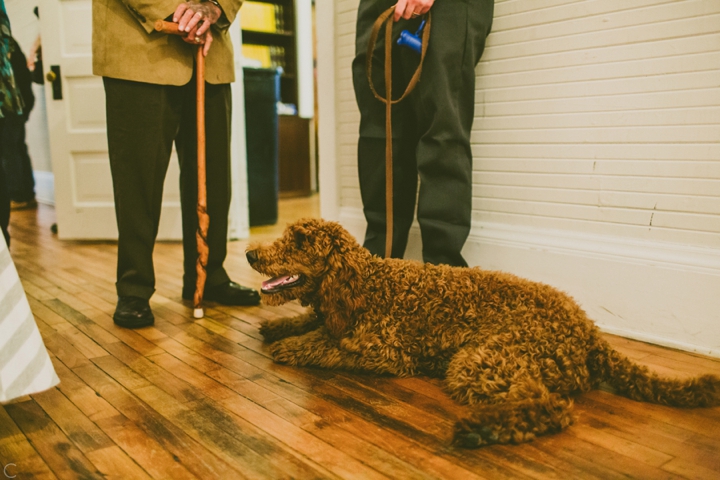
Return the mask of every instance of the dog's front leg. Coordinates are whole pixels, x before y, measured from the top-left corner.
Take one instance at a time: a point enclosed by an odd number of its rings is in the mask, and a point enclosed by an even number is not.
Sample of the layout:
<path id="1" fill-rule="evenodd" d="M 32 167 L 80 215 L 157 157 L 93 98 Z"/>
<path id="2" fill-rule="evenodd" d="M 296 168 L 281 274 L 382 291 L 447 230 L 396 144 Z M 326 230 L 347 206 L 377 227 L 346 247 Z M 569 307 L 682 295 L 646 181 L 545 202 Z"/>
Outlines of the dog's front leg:
<path id="1" fill-rule="evenodd" d="M 260 334 L 263 335 L 265 343 L 271 343 L 284 338 L 301 335 L 316 329 L 322 325 L 322 321 L 318 319 L 317 315 L 313 312 L 307 314 L 275 320 L 265 320 L 260 323 Z"/>
<path id="2" fill-rule="evenodd" d="M 348 341 L 347 337 L 340 340 L 330 334 L 326 326 L 300 336 L 289 337 L 271 344 L 269 349 L 275 362 L 298 366 L 313 366 L 331 369 L 371 372 L 404 376 L 414 374 L 416 367 L 414 363 L 401 355 L 398 350 L 380 345 L 366 345 L 362 348 L 357 348 L 358 341 Z"/>
<path id="3" fill-rule="evenodd" d="M 292 336 L 275 342 L 270 345 L 270 352 L 275 362 L 298 366 L 315 366 L 327 368 L 333 368 L 354 369 L 358 367 L 358 355 L 354 353 L 345 351 L 338 348 L 338 340 L 331 337 L 326 328 L 321 328 L 299 336 Z"/>

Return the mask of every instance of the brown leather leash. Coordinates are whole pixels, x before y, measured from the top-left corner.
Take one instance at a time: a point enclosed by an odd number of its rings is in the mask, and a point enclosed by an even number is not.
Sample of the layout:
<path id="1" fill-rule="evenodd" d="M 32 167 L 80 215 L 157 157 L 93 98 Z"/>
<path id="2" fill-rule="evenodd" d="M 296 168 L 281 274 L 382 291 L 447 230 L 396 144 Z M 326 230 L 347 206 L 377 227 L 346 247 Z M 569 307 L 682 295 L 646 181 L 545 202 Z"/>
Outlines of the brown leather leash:
<path id="1" fill-rule="evenodd" d="M 420 78 L 423 63 L 427 49 L 431 25 L 431 16 L 429 11 L 422 36 L 422 45 L 419 64 L 409 83 L 401 97 L 395 100 L 392 99 L 392 28 L 395 5 L 381 14 L 375 22 L 373 26 L 367 52 L 367 62 L 366 66 L 368 82 L 375 97 L 386 105 L 386 225 L 385 258 L 391 258 L 393 235 L 393 168 L 391 111 L 392 105 L 400 102 L 414 89 Z M 386 25 L 385 34 L 385 47 L 384 74 L 386 94 L 386 98 L 379 95 L 375 88 L 372 78 L 372 66 L 373 54 L 379 33 L 384 24 Z"/>

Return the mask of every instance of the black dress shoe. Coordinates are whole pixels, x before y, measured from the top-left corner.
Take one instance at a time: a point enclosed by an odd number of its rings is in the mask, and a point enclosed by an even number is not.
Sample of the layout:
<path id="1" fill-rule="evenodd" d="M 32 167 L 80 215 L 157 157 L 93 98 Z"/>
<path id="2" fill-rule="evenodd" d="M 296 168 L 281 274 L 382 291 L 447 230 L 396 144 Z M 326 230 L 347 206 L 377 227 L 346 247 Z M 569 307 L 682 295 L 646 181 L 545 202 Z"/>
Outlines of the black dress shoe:
<path id="1" fill-rule="evenodd" d="M 128 296 L 120 296 L 117 305 L 116 310 L 113 316 L 114 323 L 119 326 L 124 328 L 133 329 L 146 327 L 154 324 L 154 317 L 149 305 L 149 301 L 143 298 Z"/>
<path id="2" fill-rule="evenodd" d="M 258 305 L 260 301 L 259 293 L 255 290 L 238 284 L 229 280 L 228 282 L 212 287 L 206 287 L 203 296 L 204 300 L 214 301 L 223 305 L 234 306 L 251 306 Z M 191 288 L 184 288 L 182 296 L 185 299 L 190 300 L 194 298 L 194 286 Z"/>

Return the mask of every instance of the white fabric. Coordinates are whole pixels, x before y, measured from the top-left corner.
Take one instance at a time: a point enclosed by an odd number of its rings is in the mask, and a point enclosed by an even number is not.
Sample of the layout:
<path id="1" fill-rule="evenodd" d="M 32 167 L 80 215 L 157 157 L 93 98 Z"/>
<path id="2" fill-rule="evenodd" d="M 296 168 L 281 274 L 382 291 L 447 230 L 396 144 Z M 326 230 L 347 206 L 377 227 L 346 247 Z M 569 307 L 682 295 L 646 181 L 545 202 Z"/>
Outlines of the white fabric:
<path id="1" fill-rule="evenodd" d="M 6 402 L 15 398 L 49 389 L 59 383 L 58 379 L 36 324 L 13 262 L 4 239 L 0 234 L 0 402 Z"/>

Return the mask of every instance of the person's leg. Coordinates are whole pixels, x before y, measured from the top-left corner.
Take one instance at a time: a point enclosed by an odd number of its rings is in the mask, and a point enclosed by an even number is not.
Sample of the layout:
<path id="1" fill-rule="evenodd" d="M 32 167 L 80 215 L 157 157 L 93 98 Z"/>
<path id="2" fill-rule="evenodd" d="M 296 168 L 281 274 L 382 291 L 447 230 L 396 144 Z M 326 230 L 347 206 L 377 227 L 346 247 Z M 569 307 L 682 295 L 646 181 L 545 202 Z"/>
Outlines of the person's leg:
<path id="1" fill-rule="evenodd" d="M 10 238 L 8 229 L 9 225 L 10 209 L 10 198 L 8 193 L 7 180 L 3 164 L 5 162 L 0 162 L 0 229 L 8 246 L 10 243 Z M 5 118 L 0 118 L 0 140 L 3 139 Z M 3 157 L 3 148 L 4 142 L 0 141 L 0 157 Z"/>
<path id="2" fill-rule="evenodd" d="M 385 138 L 360 137 L 358 141 L 358 173 L 364 212 L 367 223 L 367 227 L 363 244 L 371 253 L 381 256 L 385 255 L 386 229 L 386 181 Z M 414 214 L 417 185 L 417 170 L 415 164 L 415 143 L 407 138 L 395 138 L 393 146 L 393 232 L 391 258 L 402 258 L 406 248 Z"/>
<path id="3" fill-rule="evenodd" d="M 10 245 L 9 225 L 10 213 L 10 198 L 8 192 L 6 180 L 3 166 L 0 164 L 0 229 L 7 245 Z"/>
<path id="4" fill-rule="evenodd" d="M 386 220 L 385 171 L 386 159 L 385 104 L 374 97 L 368 81 L 366 67 L 368 42 L 373 24 L 381 13 L 395 3 L 391 0 L 376 2 L 364 0 L 359 4 L 356 43 L 356 55 L 352 67 L 355 92 L 361 118 L 358 146 L 358 173 L 364 212 L 368 224 L 363 245 L 372 253 L 383 256 L 385 251 Z M 409 230 L 413 220 L 417 187 L 417 172 L 415 160 L 415 147 L 417 139 L 417 132 L 414 114 L 408 99 L 393 107 L 393 244 L 391 257 L 402 258 L 407 244 Z M 384 30 L 380 33 L 373 58 L 373 84 L 380 95 L 385 96 L 384 77 Z M 405 89 L 407 82 L 403 73 L 401 57 L 414 54 L 396 46 L 393 50 L 393 98 L 399 97 Z M 403 23 L 394 25 L 394 39 L 398 36 Z"/>
<path id="5" fill-rule="evenodd" d="M 171 153 L 172 143 L 178 128 L 181 107 L 178 103 L 178 87 L 165 86 L 107 78 L 103 78 L 106 96 L 108 148 L 113 181 L 116 215 L 118 227 L 118 263 L 116 288 L 119 297 L 136 297 L 149 300 L 154 291 L 155 280 L 152 257 L 160 216 L 164 181 Z"/>
<path id="6" fill-rule="evenodd" d="M 22 116 L 22 123 L 20 127 L 19 142 L 18 146 L 20 155 L 20 186 L 21 190 L 19 200 L 12 198 L 14 200 L 22 202 L 34 202 L 35 198 L 35 184 L 32 163 L 30 158 L 26 141 L 26 123 L 28 119 L 27 116 Z"/>
<path id="7" fill-rule="evenodd" d="M 420 180 L 418 215 L 423 241 L 423 257 L 427 263 L 467 266 L 461 252 L 470 230 L 472 206 L 472 155 L 470 145 L 470 135 L 474 113 L 475 67 L 480 58 L 492 23 L 493 0 L 469 2 L 458 0 L 436 1 L 432 9 L 432 28 L 421 80 L 417 87 L 414 98 L 420 133 L 420 141 L 417 147 L 417 161 Z"/>
<path id="8" fill-rule="evenodd" d="M 7 184 L 10 200 L 14 203 L 20 204 L 33 201 L 35 197 L 34 186 L 34 180 L 32 174 L 32 168 L 25 139 L 26 135 L 25 129 L 26 115 L 17 115 L 7 114 L 1 141 L 3 145 L 2 163 L 7 177 Z"/>
<path id="9" fill-rule="evenodd" d="M 209 250 L 205 291 L 205 299 L 233 305 L 254 305 L 259 303 L 259 295 L 256 291 L 239 285 L 231 281 L 223 265 L 227 254 L 228 220 L 231 195 L 231 175 L 230 152 L 232 99 L 230 84 L 215 85 L 206 83 L 205 108 L 207 208 L 210 220 L 207 237 Z M 180 128 L 175 140 L 180 164 L 180 185 L 183 227 L 184 266 L 183 287 L 183 298 L 192 298 L 195 289 L 197 253 L 196 231 L 198 227 L 197 204 L 197 146 L 195 76 L 190 83 L 183 87 L 183 114 Z"/>

